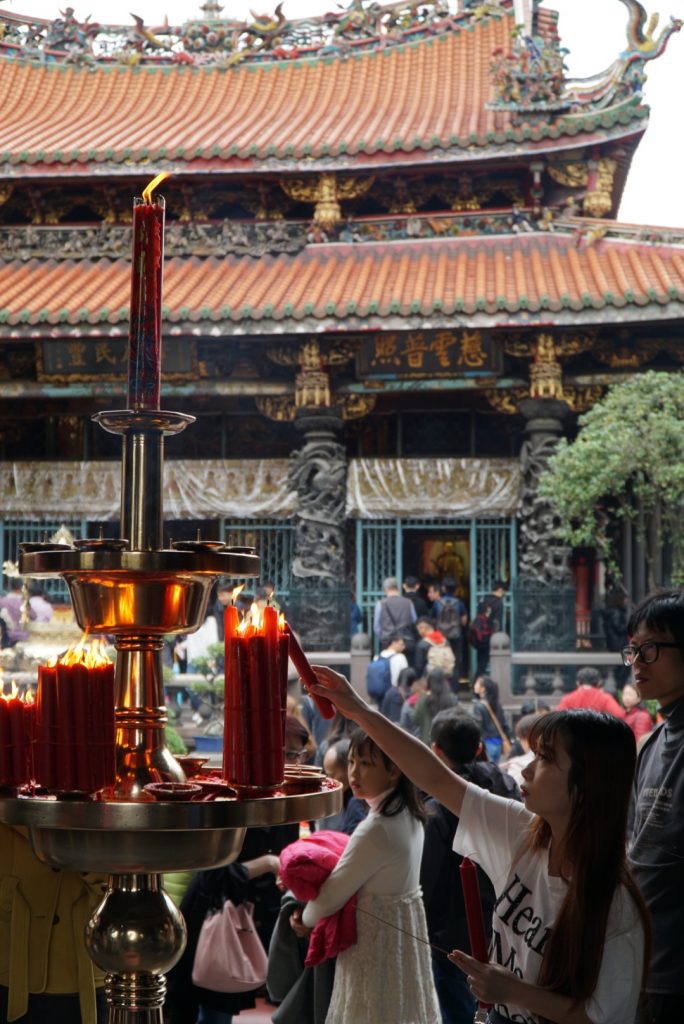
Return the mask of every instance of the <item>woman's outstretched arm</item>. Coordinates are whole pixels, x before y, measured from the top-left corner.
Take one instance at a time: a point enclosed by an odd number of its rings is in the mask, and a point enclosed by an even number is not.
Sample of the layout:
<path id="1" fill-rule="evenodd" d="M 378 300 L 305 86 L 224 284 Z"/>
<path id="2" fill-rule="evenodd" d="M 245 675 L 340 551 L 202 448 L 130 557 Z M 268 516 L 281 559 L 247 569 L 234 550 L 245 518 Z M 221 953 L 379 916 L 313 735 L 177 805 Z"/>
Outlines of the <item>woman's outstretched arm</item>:
<path id="1" fill-rule="evenodd" d="M 329 699 L 343 715 L 357 723 L 417 787 L 432 796 L 452 811 L 456 816 L 460 816 L 462 803 L 467 784 L 440 761 L 423 743 L 395 725 L 377 711 L 373 710 L 353 689 L 345 677 L 327 667 L 313 665 L 319 684 L 311 689 L 316 693 Z"/>

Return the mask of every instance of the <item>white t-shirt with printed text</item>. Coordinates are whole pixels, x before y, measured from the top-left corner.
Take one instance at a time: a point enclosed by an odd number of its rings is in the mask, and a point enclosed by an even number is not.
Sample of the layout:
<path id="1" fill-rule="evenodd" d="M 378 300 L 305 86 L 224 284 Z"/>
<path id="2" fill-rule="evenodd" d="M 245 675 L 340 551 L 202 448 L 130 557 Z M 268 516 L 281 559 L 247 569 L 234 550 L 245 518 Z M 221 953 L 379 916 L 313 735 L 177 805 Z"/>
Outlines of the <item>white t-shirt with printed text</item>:
<path id="1" fill-rule="evenodd" d="M 455 851 L 479 864 L 491 879 L 497 896 L 493 917 L 492 938 L 489 951 L 490 960 L 508 968 L 529 983 L 537 983 L 545 945 L 566 893 L 566 882 L 548 873 L 548 851 L 516 855 L 523 845 L 535 816 L 519 803 L 501 798 L 470 784 L 466 793 L 453 845 Z M 596 989 L 583 1008 L 593 1024 L 629 1024 L 635 1019 L 641 980 L 644 943 L 643 929 L 636 906 L 623 886 L 616 891 L 609 915 L 604 953 Z M 539 1018 L 520 1006 L 497 1004 L 496 1011 L 517 1024 L 538 1024 Z"/>

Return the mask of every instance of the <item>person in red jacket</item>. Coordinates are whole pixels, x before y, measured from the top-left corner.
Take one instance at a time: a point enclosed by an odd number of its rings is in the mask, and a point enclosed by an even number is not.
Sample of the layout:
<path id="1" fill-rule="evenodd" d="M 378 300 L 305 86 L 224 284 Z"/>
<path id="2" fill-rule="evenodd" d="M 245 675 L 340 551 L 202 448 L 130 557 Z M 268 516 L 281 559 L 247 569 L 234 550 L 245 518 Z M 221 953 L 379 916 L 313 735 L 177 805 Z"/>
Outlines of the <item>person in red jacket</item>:
<path id="1" fill-rule="evenodd" d="M 566 694 L 561 699 L 558 706 L 558 710 L 567 710 L 575 708 L 582 708 L 610 713 L 621 719 L 625 717 L 623 710 L 614 697 L 602 690 L 600 674 L 594 667 L 584 667 L 579 670 L 576 677 L 576 690 Z"/>
<path id="2" fill-rule="evenodd" d="M 642 703 L 638 690 L 633 683 L 626 682 L 622 691 L 622 701 L 624 708 L 624 719 L 634 733 L 637 744 L 642 737 L 648 735 L 653 729 L 654 725 L 652 717 Z"/>

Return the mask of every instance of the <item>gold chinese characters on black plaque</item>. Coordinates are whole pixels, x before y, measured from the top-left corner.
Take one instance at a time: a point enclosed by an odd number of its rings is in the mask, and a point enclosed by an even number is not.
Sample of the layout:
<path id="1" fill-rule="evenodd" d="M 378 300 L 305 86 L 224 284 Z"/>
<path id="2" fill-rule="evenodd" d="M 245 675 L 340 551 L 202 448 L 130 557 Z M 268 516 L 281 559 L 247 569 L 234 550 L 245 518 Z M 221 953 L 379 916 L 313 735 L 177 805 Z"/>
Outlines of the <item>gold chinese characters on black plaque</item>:
<path id="1" fill-rule="evenodd" d="M 408 378 L 468 376 L 490 376 L 500 372 L 502 365 L 501 349 L 486 332 L 465 329 L 461 331 L 442 330 L 437 331 L 390 332 L 377 335 L 363 341 L 356 357 L 356 368 L 358 377 Z"/>
<path id="2" fill-rule="evenodd" d="M 118 380 L 125 379 L 127 372 L 127 345 L 125 339 L 104 339 L 68 340 L 64 339 L 44 341 L 37 344 L 37 377 L 39 381 L 66 382 Z M 186 381 L 195 379 L 198 373 L 197 350 L 196 343 L 193 339 L 164 338 L 162 354 L 162 376 L 169 381 Z"/>

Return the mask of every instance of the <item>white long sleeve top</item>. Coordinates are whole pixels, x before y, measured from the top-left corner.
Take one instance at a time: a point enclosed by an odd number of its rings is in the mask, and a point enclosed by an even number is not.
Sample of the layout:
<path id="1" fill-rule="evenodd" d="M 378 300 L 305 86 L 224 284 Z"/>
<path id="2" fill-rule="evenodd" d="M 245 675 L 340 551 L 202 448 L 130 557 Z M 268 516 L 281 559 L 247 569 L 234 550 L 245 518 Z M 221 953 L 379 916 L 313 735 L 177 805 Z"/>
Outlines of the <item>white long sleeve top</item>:
<path id="1" fill-rule="evenodd" d="M 312 928 L 320 919 L 336 912 L 355 894 L 361 890 L 383 896 L 399 897 L 418 889 L 423 845 L 423 826 L 405 809 L 398 814 L 390 817 L 380 815 L 377 810 L 388 793 L 369 801 L 370 810 L 366 819 L 358 825 L 338 863 L 322 887 L 318 897 L 306 905 L 302 916 L 303 924 Z"/>

